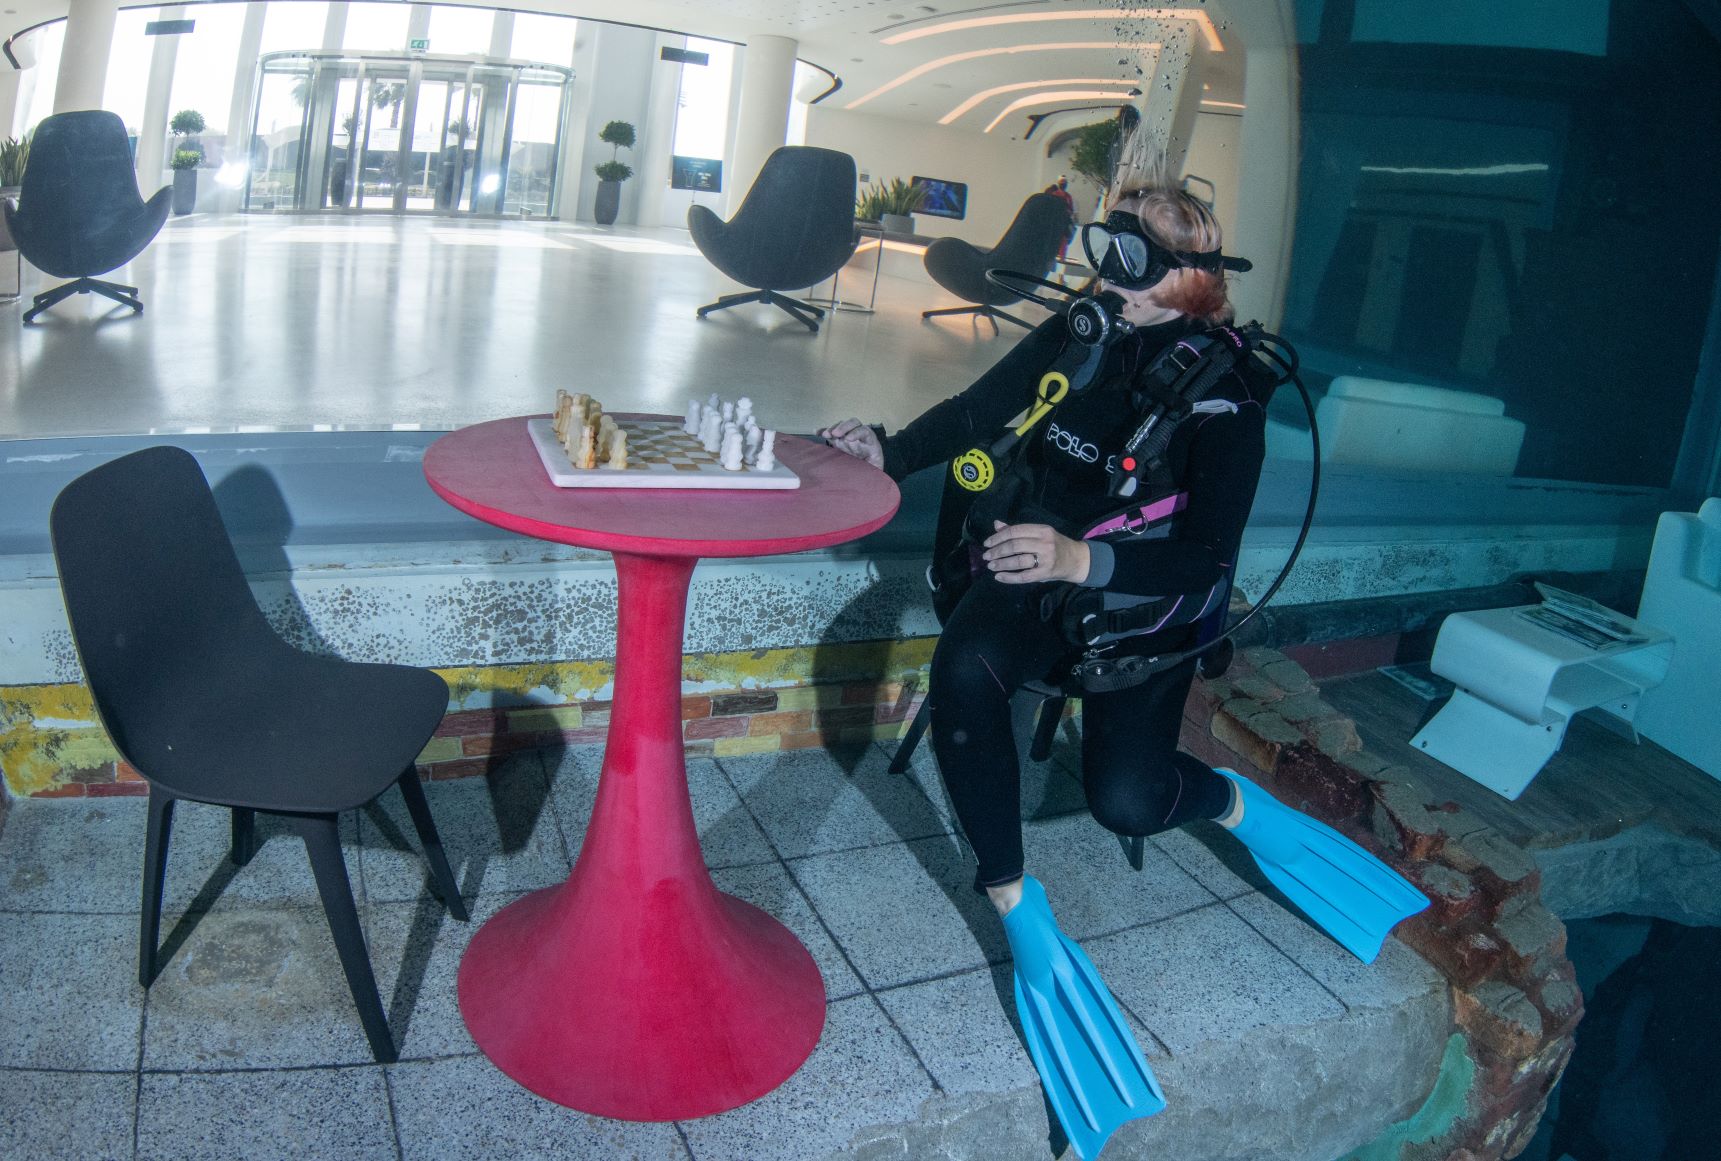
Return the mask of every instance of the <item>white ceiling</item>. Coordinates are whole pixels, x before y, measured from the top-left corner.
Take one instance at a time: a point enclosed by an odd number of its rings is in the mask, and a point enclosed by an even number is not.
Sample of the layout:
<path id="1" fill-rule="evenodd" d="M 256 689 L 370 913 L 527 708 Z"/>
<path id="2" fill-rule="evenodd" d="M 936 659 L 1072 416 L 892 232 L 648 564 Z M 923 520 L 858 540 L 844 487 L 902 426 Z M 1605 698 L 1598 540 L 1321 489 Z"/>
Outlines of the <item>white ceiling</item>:
<path id="1" fill-rule="evenodd" d="M 1110 106 L 1153 75 L 1153 49 L 1175 28 L 1191 29 L 1210 48 L 1201 73 L 1212 109 L 1230 111 L 1241 102 L 1242 51 L 1219 4 L 1190 0 L 1177 7 L 1150 8 L 1111 0 L 940 0 L 930 3 L 887 0 L 544 0 L 496 5 L 632 23 L 741 42 L 761 33 L 796 39 L 800 58 L 837 74 L 843 86 L 823 104 L 917 121 L 938 122 L 966 103 L 970 107 L 948 123 L 954 127 L 981 133 L 1011 102 L 1023 102 L 991 131 L 1016 138 L 1027 132 L 1029 114 L 1065 108 Z M 0 8 L 0 26 L 13 31 L 64 14 L 67 0 L 12 0 L 13 7 Z M 1037 102 L 1054 94 L 1114 94 L 1100 97 L 1073 95 Z"/>

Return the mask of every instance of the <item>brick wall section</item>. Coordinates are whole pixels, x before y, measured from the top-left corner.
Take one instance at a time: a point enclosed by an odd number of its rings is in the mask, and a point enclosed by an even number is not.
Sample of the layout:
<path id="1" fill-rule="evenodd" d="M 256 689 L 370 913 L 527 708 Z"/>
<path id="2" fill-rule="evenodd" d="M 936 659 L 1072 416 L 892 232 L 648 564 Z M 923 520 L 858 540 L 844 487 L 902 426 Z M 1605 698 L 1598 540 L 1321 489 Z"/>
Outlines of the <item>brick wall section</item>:
<path id="1" fill-rule="evenodd" d="M 1448 976 L 1456 1020 L 1477 1068 L 1465 1115 L 1434 1141 L 1406 1146 L 1401 1161 L 1493 1161 L 1518 1155 L 1533 1137 L 1550 1092 L 1570 1058 L 1583 1004 L 1566 951 L 1564 925 L 1540 902 L 1540 873 L 1530 856 L 1454 804 L 1436 800 L 1414 774 L 1365 750 L 1352 722 L 1323 700 L 1305 671 L 1276 650 L 1244 650 L 1221 679 L 1197 682 L 1187 705 L 1182 744 L 1205 761 L 1238 769 L 1290 804 L 1324 820 L 1379 855 L 1419 885 L 1434 901 L 1429 910 L 1399 926 L 1397 936 Z"/>

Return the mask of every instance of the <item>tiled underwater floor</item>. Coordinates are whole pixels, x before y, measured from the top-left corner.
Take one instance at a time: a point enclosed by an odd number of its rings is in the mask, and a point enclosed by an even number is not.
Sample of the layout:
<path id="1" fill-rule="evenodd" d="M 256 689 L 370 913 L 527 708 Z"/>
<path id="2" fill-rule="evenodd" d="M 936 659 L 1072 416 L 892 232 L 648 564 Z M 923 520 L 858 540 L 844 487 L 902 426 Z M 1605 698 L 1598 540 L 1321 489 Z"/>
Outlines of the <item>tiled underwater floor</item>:
<path id="1" fill-rule="evenodd" d="M 885 748 L 843 752 L 813 750 L 689 763 L 689 778 L 705 851 L 719 886 L 781 918 L 808 946 L 823 973 L 830 1005 L 823 1038 L 809 1062 L 776 1092 L 728 1114 L 676 1124 L 634 1124 L 587 1116 L 536 1098 L 495 1070 L 467 1037 L 454 997 L 458 958 L 478 923 L 523 893 L 562 880 L 579 848 L 601 761 L 596 748 L 512 754 L 489 778 L 430 784 L 431 805 L 474 920 L 453 922 L 431 896 L 403 806 L 395 793 L 348 820 L 345 852 L 385 1006 L 403 1059 L 386 1068 L 371 1063 L 300 843 L 259 817 L 260 852 L 243 870 L 226 862 L 227 813 L 182 803 L 175 818 L 163 927 L 165 967 L 147 994 L 134 979 L 144 805 L 133 799 L 15 802 L 0 841 L 0 1157 L 33 1158 L 614 1158 L 807 1158 L 852 1152 L 903 1157 L 879 1127 L 913 1125 L 933 1107 L 959 1137 L 1014 1126 L 1006 1137 L 961 1155 L 1051 1157 L 1043 1104 L 1013 1020 L 1006 946 L 988 904 L 968 887 L 973 869 L 955 837 L 929 756 L 918 754 L 911 778 L 889 775 Z M 1261 1025 L 1342 1020 L 1354 1006 L 1392 1005 L 1435 986 L 1426 965 L 1394 942 L 1373 969 L 1363 969 L 1256 891 L 1259 883 L 1221 840 L 1196 827 L 1151 841 L 1144 874 L 1130 870 L 1115 839 L 1089 819 L 1064 755 L 1025 775 L 1028 865 L 1045 882 L 1066 932 L 1082 941 L 1130 1015 L 1163 1081 L 1168 1058 Z M 963 1111 L 1007 1106 L 1011 1113 L 961 1126 Z"/>

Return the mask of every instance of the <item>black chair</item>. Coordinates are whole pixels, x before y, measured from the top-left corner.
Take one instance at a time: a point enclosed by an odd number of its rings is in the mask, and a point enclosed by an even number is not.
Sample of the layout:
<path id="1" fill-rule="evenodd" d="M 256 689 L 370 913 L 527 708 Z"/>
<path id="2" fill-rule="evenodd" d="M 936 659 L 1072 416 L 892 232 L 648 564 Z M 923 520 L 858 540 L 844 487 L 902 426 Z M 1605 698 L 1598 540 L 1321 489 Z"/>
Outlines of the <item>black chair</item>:
<path id="1" fill-rule="evenodd" d="M 1041 276 L 1049 271 L 1074 223 L 1067 205 L 1060 199 L 1044 192 L 1029 196 L 996 246 L 984 250 L 957 238 L 941 238 L 929 245 L 923 258 L 926 271 L 938 285 L 974 305 L 924 311 L 923 320 L 942 315 L 974 314 L 989 319 L 996 335 L 999 317 L 1030 330 L 1034 325 L 996 308 L 1019 298 L 986 279 L 987 269 L 1003 269 Z"/>
<path id="2" fill-rule="evenodd" d="M 5 207 L 6 222 L 24 258 L 47 274 L 75 280 L 38 294 L 22 319 L 27 324 L 46 309 L 74 294 L 97 293 L 142 312 L 137 288 L 92 277 L 125 265 L 147 246 L 167 220 L 173 187 L 165 186 L 145 203 L 138 190 L 128 136 L 123 121 L 115 113 L 96 110 L 55 114 L 43 120 L 34 132 L 17 208 Z"/>
<path id="3" fill-rule="evenodd" d="M 147 988 L 155 978 L 162 892 L 174 805 L 181 798 L 232 808 L 232 862 L 243 866 L 252 856 L 255 812 L 281 815 L 303 839 L 343 967 L 374 1057 L 381 1063 L 396 1059 L 353 899 L 338 836 L 338 812 L 363 806 L 397 783 L 419 834 L 439 895 L 456 919 L 467 917 L 413 763 L 445 713 L 449 689 L 437 674 L 408 666 L 352 663 L 298 651 L 277 637 L 255 602 L 203 474 L 191 454 L 164 445 L 129 454 L 78 477 L 57 496 L 50 517 L 51 538 L 74 642 L 102 722 L 117 750 L 149 783 L 138 981 Z"/>
<path id="4" fill-rule="evenodd" d="M 824 309 L 777 292 L 811 287 L 836 273 L 853 255 L 858 240 L 854 230 L 855 163 L 849 154 L 820 148 L 787 145 L 771 153 L 735 216 L 726 223 L 705 206 L 695 205 L 688 212 L 688 226 L 696 246 L 717 269 L 735 281 L 757 289 L 747 293 L 725 295 L 695 312 L 702 319 L 712 312 L 755 301 L 776 305 L 816 333 Z"/>

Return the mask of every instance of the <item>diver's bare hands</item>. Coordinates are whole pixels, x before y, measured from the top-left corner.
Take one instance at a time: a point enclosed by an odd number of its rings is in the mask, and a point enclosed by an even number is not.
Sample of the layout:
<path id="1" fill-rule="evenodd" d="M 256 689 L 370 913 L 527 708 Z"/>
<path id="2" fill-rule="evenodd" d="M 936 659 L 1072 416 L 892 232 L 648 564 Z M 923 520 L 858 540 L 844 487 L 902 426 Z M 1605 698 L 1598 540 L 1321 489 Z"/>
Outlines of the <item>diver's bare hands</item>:
<path id="1" fill-rule="evenodd" d="M 983 558 L 1000 582 L 1014 584 L 1054 581 L 1066 581 L 1079 584 L 1086 580 L 1091 564 L 1089 546 L 1084 542 L 1071 539 L 1042 524 L 1007 525 L 995 520 L 995 533 L 984 542 Z"/>
<path id="2" fill-rule="evenodd" d="M 834 448 L 864 461 L 882 471 L 884 464 L 883 448 L 874 429 L 857 419 L 849 418 L 820 430 L 817 434 Z"/>

